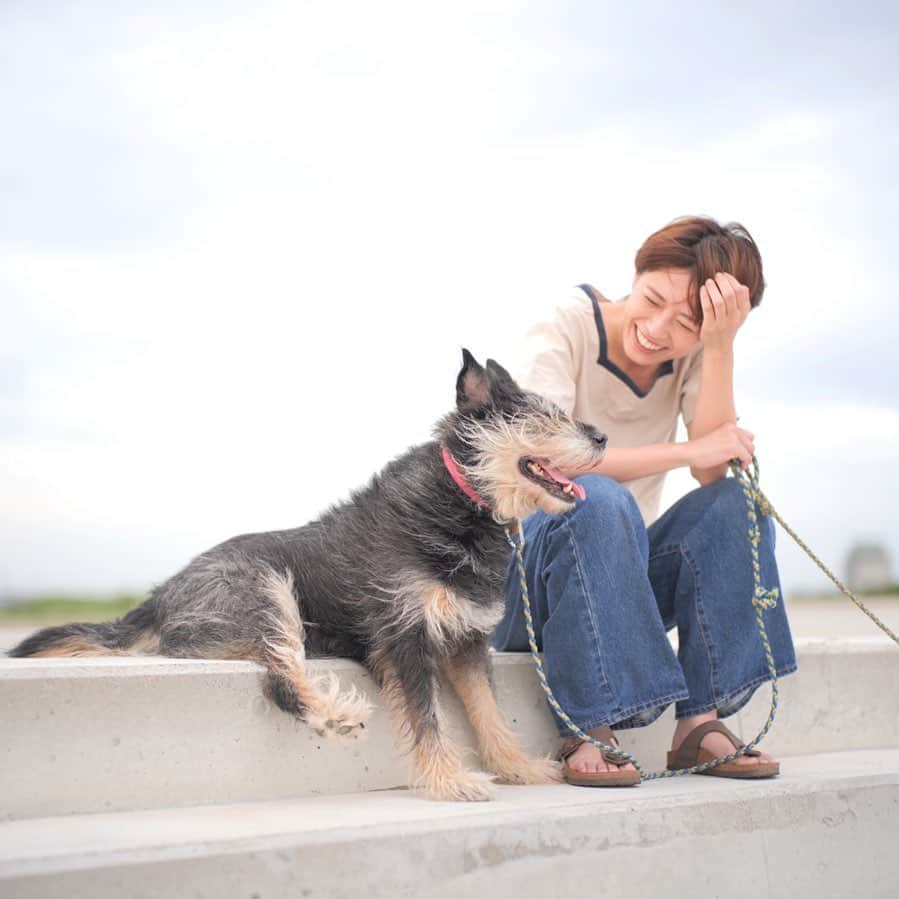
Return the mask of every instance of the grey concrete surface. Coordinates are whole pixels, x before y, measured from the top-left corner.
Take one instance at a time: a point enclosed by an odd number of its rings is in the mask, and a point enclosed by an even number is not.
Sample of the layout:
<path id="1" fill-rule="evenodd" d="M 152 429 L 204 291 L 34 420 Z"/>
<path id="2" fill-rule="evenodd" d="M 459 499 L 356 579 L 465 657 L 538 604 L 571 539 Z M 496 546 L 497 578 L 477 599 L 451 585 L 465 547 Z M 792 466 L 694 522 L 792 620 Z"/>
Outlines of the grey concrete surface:
<path id="1" fill-rule="evenodd" d="M 811 753 L 882 747 L 899 748 L 899 671 L 899 648 L 886 637 L 857 637 L 833 639 L 800 639 L 796 642 L 799 671 L 779 681 L 779 700 L 774 724 L 762 743 L 765 751 L 780 757 Z M 727 722 L 746 742 L 755 738 L 767 720 L 771 704 L 771 686 L 767 683 L 758 689 L 748 704 Z"/>
<path id="2" fill-rule="evenodd" d="M 786 597 L 793 636 L 797 638 L 812 637 L 833 637 L 878 636 L 883 632 L 847 598 L 836 595 L 829 598 Z M 862 601 L 895 632 L 899 635 L 899 597 L 863 597 Z M 0 626 L 0 652 L 5 652 L 36 629 L 33 625 L 20 626 Z"/>
<path id="3" fill-rule="evenodd" d="M 397 749 L 387 715 L 365 670 L 346 659 L 312 662 L 315 669 L 335 669 L 344 685 L 355 684 L 377 703 L 363 740 L 344 746 L 327 743 L 306 726 L 274 708 L 261 694 L 261 668 L 250 663 L 132 658 L 0 660 L 0 707 L 5 725 L 0 736 L 0 819 L 334 794 L 396 787 L 409 782 L 411 767 Z M 845 749 L 899 747 L 899 691 L 882 687 L 894 683 L 899 665 L 899 649 L 885 639 L 862 638 L 842 641 L 797 641 L 800 672 L 781 680 L 779 716 L 763 747 L 782 756 Z M 493 655 L 496 693 L 499 704 L 528 752 L 537 755 L 553 752 L 559 740 L 529 653 Z M 623 748 L 635 754 L 647 771 L 663 767 L 673 725 L 673 708 L 653 726 L 620 733 Z M 468 767 L 478 767 L 474 735 L 454 692 L 443 690 L 450 733 L 465 750 Z M 767 718 L 771 687 L 763 684 L 748 707 L 728 722 L 746 741 L 754 737 Z"/>
<path id="4" fill-rule="evenodd" d="M 884 633 L 849 598 L 840 595 L 824 599 L 810 599 L 788 596 L 786 600 L 791 629 L 794 637 L 829 638 L 880 636 Z M 899 596 L 885 597 L 860 597 L 861 602 L 899 636 Z"/>
<path id="5" fill-rule="evenodd" d="M 751 897 L 893 897 L 899 877 L 899 854 L 895 853 L 896 813 L 899 802 L 899 749 L 798 757 L 787 761 L 780 778 L 755 783 L 691 776 L 620 790 L 595 790 L 566 786 L 500 787 L 494 803 L 435 803 L 398 791 L 185 809 L 146 811 L 0 823 L 0 892 L 6 899 L 192 896 L 323 897 L 428 897 L 446 899 L 478 891 L 494 899 L 588 895 Z"/>

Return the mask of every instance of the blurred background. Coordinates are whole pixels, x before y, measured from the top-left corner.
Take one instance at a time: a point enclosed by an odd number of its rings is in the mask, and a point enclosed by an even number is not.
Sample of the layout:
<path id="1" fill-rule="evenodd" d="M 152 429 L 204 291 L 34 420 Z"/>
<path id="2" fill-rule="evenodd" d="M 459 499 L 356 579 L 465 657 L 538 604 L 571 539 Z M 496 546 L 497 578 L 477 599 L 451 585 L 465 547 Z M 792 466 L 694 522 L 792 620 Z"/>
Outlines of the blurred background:
<path id="1" fill-rule="evenodd" d="M 705 214 L 746 225 L 763 254 L 768 291 L 737 339 L 736 393 L 741 424 L 755 433 L 763 488 L 781 514 L 843 578 L 853 555 L 875 593 L 891 591 L 899 557 L 899 376 L 896 372 L 899 186 L 899 13 L 886 3 L 729 3 L 481 2 L 432 3 L 162 2 L 142 10 L 133 4 L 6 1 L 0 7 L 0 305 L 0 603 L 32 598 L 138 596 L 208 547 L 238 533 L 297 526 L 314 517 L 411 444 L 428 438 L 433 422 L 451 407 L 462 345 L 516 369 L 524 333 L 576 284 L 588 280 L 613 299 L 629 292 L 635 251 L 647 235 L 681 214 Z M 787 596 L 832 593 L 828 580 L 780 533 L 777 550 Z M 668 476 L 665 506 L 694 486 L 685 470 Z"/>

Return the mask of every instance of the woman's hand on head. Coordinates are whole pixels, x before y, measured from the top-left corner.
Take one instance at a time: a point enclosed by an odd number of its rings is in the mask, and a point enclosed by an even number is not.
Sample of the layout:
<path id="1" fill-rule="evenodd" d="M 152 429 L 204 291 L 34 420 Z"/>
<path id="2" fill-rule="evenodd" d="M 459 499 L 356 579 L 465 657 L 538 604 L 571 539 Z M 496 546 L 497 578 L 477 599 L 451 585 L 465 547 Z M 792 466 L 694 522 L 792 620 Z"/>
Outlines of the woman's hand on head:
<path id="1" fill-rule="evenodd" d="M 716 467 L 733 459 L 737 459 L 744 470 L 748 469 L 755 453 L 754 434 L 737 426 L 734 422 L 725 422 L 705 436 L 688 441 L 686 445 L 689 452 L 689 464 L 691 468 L 700 469 Z"/>
<path id="2" fill-rule="evenodd" d="M 745 321 L 751 308 L 749 289 L 729 273 L 717 272 L 714 279 L 710 278 L 700 286 L 699 293 L 703 316 L 700 338 L 704 352 L 713 352 L 730 348 L 739 329 Z"/>

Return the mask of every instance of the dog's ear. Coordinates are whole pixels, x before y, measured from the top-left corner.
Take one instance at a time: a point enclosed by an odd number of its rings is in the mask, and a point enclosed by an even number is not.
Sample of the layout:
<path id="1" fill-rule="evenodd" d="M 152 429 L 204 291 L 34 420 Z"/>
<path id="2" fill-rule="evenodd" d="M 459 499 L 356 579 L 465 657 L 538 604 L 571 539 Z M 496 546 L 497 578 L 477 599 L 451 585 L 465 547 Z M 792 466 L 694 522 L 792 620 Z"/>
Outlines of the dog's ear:
<path id="1" fill-rule="evenodd" d="M 488 405 L 491 401 L 490 389 L 487 374 L 484 369 L 467 349 L 463 348 L 463 365 L 457 378 L 456 387 L 456 399 L 458 407 Z"/>
<path id="2" fill-rule="evenodd" d="M 486 365 L 486 369 L 492 380 L 508 388 L 520 389 L 515 381 L 506 369 L 493 359 L 488 359 Z"/>
<path id="3" fill-rule="evenodd" d="M 493 359 L 488 359 L 486 365 L 487 379 L 491 396 L 494 400 L 504 397 L 511 399 L 519 398 L 522 393 L 521 389 L 506 369 Z"/>

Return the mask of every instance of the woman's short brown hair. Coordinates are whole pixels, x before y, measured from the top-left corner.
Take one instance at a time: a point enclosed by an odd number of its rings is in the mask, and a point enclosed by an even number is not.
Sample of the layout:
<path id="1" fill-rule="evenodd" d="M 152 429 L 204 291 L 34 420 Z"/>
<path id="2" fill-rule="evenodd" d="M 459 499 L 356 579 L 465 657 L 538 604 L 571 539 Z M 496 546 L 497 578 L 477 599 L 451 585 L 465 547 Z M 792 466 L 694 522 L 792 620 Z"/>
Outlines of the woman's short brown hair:
<path id="1" fill-rule="evenodd" d="M 749 289 L 751 306 L 756 307 L 761 301 L 765 285 L 763 275 L 761 256 L 753 239 L 746 228 L 736 222 L 723 225 L 708 217 L 692 216 L 676 219 L 665 227 L 652 234 L 637 251 L 635 262 L 636 274 L 670 267 L 691 271 L 690 303 L 701 321 L 701 310 L 698 294 L 698 287 L 718 272 L 728 272 Z"/>

